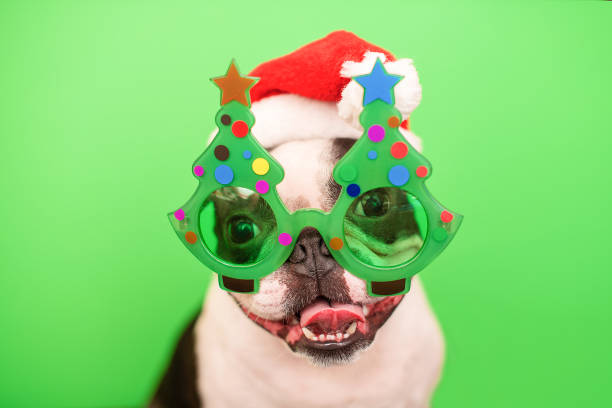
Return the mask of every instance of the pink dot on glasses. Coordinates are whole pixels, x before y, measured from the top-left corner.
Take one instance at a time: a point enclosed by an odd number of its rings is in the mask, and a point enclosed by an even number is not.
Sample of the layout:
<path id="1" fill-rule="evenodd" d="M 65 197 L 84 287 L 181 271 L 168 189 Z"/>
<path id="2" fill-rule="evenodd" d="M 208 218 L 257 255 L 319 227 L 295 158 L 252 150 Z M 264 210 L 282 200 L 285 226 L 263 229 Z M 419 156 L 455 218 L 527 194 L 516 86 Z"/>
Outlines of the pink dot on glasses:
<path id="1" fill-rule="evenodd" d="M 292 241 L 292 238 L 290 234 L 286 233 L 281 233 L 279 236 L 278 240 L 281 245 L 286 246 L 290 245 Z"/>
<path id="2" fill-rule="evenodd" d="M 174 214 L 175 218 L 180 221 L 181 220 L 183 220 L 185 216 L 183 209 L 179 209 L 174 212 Z"/>
<path id="3" fill-rule="evenodd" d="M 369 127 L 368 131 L 368 135 L 369 139 L 373 142 L 379 142 L 383 140 L 385 136 L 385 128 L 377 124 L 376 124 Z"/>
<path id="4" fill-rule="evenodd" d="M 269 184 L 264 180 L 259 180 L 258 182 L 257 180 L 255 187 L 257 192 L 261 194 L 264 194 L 268 192 L 269 190 Z"/>
<path id="5" fill-rule="evenodd" d="M 193 170 L 195 175 L 199 177 L 201 177 L 204 173 L 204 168 L 202 166 L 198 165 L 196 166 L 195 166 Z"/>

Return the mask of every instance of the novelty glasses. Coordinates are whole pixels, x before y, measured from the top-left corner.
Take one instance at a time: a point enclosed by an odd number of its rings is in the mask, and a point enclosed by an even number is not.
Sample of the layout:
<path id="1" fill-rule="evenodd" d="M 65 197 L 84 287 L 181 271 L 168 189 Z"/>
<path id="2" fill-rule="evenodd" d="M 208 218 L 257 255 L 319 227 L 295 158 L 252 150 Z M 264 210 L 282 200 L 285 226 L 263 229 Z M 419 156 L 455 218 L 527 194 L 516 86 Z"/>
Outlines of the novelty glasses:
<path id="1" fill-rule="evenodd" d="M 431 196 L 424 183 L 433 170 L 430 164 L 399 132 L 401 114 L 394 106 L 393 88 L 403 77 L 388 74 L 379 59 L 370 74 L 352 78 L 364 88 L 363 110 L 359 118 L 365 132 L 333 168 L 333 178 L 342 188 L 335 204 L 330 212 L 309 208 L 289 213 L 275 189 L 284 177 L 282 166 L 259 144 L 250 132 L 255 120 L 250 108 L 249 88 L 256 82 L 256 78 L 242 77 L 232 61 L 226 76 L 212 79 L 222 91 L 221 107 L 215 118 L 219 131 L 191 169 L 200 184 L 186 205 L 168 215 L 177 234 L 186 247 L 206 266 L 218 274 L 219 285 L 225 290 L 244 293 L 256 293 L 259 288 L 259 280 L 279 268 L 290 257 L 300 232 L 306 227 L 313 227 L 320 233 L 331 255 L 344 269 L 367 282 L 368 293 L 372 296 L 386 296 L 406 293 L 410 288 L 410 278 L 430 263 L 451 241 L 462 221 L 462 216 L 443 207 Z"/>

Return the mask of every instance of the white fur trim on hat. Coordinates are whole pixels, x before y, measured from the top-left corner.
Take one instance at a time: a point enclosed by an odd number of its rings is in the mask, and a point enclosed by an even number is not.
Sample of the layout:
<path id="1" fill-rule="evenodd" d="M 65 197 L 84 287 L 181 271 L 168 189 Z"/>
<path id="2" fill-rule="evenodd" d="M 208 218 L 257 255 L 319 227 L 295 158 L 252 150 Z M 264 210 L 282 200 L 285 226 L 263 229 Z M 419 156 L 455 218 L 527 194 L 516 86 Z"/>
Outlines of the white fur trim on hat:
<path id="1" fill-rule="evenodd" d="M 357 138 L 362 134 L 359 130 L 351 126 L 339 116 L 334 102 L 328 102 L 311 99 L 293 94 L 282 94 L 268 97 L 252 104 L 252 111 L 255 116 L 255 123 L 251 132 L 264 147 L 273 147 L 290 140 L 320 138 L 335 138 L 340 137 Z"/>
<path id="2" fill-rule="evenodd" d="M 292 94 L 282 94 L 268 97 L 252 104 L 252 111 L 255 116 L 255 124 L 252 129 L 252 134 L 264 147 L 269 148 L 294 140 L 300 140 L 320 138 L 324 139 L 345 138 L 357 139 L 362 136 L 363 130 L 359 122 L 353 127 L 339 116 L 336 103 L 315 100 Z M 412 146 L 421 152 L 421 141 L 415 134 L 402 128 L 398 128 Z"/>

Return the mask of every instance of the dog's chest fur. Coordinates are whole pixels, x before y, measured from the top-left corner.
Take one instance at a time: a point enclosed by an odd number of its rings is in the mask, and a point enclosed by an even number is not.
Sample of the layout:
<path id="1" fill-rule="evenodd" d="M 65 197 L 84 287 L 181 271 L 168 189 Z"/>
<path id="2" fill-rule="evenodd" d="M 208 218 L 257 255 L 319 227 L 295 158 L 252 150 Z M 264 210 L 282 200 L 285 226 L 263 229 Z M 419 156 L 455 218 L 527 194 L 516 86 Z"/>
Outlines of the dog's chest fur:
<path id="1" fill-rule="evenodd" d="M 378 333 L 375 342 L 353 363 L 340 366 L 316 367 L 291 352 L 281 339 L 274 337 L 248 319 L 229 296 L 215 286 L 211 287 L 203 313 L 195 325 L 195 344 L 198 376 L 197 381 L 198 392 L 206 408 L 234 407 L 426 407 L 439 377 L 443 356 L 443 341 L 438 325 L 430 309 L 418 280 L 414 278 L 412 289 Z"/>

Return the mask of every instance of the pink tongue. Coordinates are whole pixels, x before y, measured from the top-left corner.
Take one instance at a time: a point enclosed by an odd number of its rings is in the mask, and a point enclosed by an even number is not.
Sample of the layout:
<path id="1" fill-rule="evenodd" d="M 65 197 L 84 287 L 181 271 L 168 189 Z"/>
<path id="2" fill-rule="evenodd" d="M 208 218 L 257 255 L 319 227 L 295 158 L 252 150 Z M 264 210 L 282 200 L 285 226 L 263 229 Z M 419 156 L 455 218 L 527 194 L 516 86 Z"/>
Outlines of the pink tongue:
<path id="1" fill-rule="evenodd" d="M 341 328 L 349 322 L 358 320 L 364 323 L 365 319 L 361 305 L 333 303 L 330 306 L 328 302 L 324 300 L 318 300 L 303 309 L 301 313 L 300 322 L 301 327 L 306 327 L 313 324 L 317 324 L 323 328 L 334 330 Z"/>

